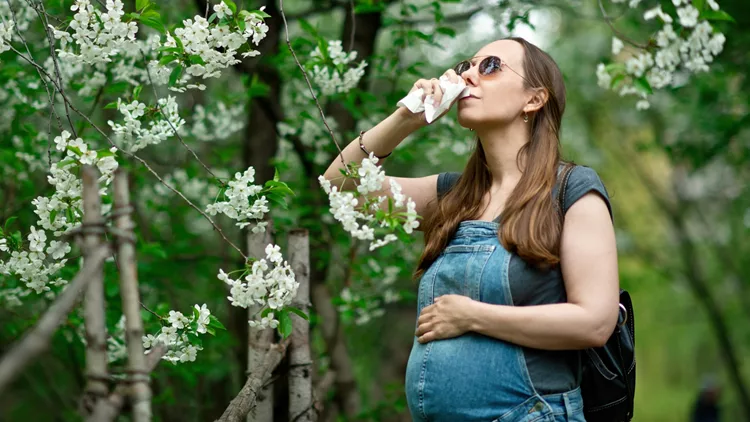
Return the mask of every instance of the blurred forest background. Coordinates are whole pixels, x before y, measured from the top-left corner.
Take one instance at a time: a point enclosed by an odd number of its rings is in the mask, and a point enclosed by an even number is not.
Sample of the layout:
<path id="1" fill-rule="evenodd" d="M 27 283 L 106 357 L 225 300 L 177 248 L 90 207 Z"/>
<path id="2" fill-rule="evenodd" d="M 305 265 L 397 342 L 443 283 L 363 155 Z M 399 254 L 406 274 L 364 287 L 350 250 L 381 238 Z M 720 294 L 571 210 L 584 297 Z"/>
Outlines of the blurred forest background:
<path id="1" fill-rule="evenodd" d="M 736 20 L 714 23 L 727 36 L 724 50 L 707 71 L 655 92 L 648 110 L 636 110 L 635 100 L 597 86 L 596 64 L 611 60 L 612 30 L 596 0 L 475 1 L 419 0 L 289 0 L 282 3 L 289 22 L 291 43 L 304 65 L 319 40 L 337 40 L 367 63 L 364 76 L 352 91 L 321 96 L 320 100 L 339 142 L 347 142 L 391 113 L 416 79 L 436 77 L 492 40 L 511 35 L 522 35 L 551 54 L 564 72 L 569 98 L 562 131 L 563 157 L 596 169 L 612 196 L 618 242 L 621 285 L 632 293 L 637 317 L 637 385 L 635 422 L 686 422 L 701 386 L 709 378 L 721 386 L 720 404 L 724 421 L 750 420 L 750 323 L 750 121 L 750 4 L 745 0 L 720 0 L 721 7 Z M 262 55 L 247 59 L 207 85 L 208 90 L 178 94 L 179 107 L 192 115 L 183 137 L 211 168 L 226 176 L 253 165 L 258 182 L 272 179 L 275 167 L 296 194 L 288 209 L 276 208 L 271 212 L 278 245 L 291 229 L 302 227 L 311 231 L 312 333 L 315 382 L 331 370 L 335 379 L 322 393 L 322 421 L 409 421 L 402 384 L 414 328 L 416 287 L 410 277 L 422 247 L 419 233 L 411 243 L 395 242 L 373 252 L 347 235 L 328 212 L 327 200 L 317 181 L 336 151 L 287 45 L 277 0 L 236 2 L 247 10 L 266 6 L 268 34 L 258 47 Z M 205 341 L 196 361 L 174 365 L 164 361 L 153 374 L 155 420 L 188 422 L 215 420 L 244 383 L 247 358 L 247 312 L 229 305 L 225 285 L 216 278 L 217 269 L 242 266 L 242 261 L 201 216 L 134 162 L 119 161 L 130 171 L 137 214 L 139 273 L 143 303 L 158 313 L 205 303 L 228 329 Z M 31 366 L 0 400 L 0 421 L 78 421 L 76 405 L 83 387 L 84 347 L 71 320 L 55 334 L 51 350 Z M 36 220 L 30 201 L 47 190 L 46 168 L 16 157 L 19 150 L 46 159 L 47 113 L 42 109 L 34 120 L 17 121 L 9 98 L 0 94 L 4 112 L 0 132 L 0 225 L 13 215 L 19 227 L 28 227 Z M 456 124 L 455 111 L 409 137 L 384 164 L 389 175 L 414 177 L 462 169 L 473 145 L 471 133 Z M 216 195 L 204 170 L 174 138 L 143 151 L 143 157 L 190 198 L 205 207 Z M 0 299 L 0 352 L 7 350 L 34 322 L 49 301 L 27 298 L 22 306 L 10 306 Z M 642 10 L 603 0 L 611 24 L 628 37 L 645 42 L 659 24 L 642 20 Z M 116 118 L 114 111 L 100 108 L 130 87 L 112 84 L 102 87 L 103 94 L 76 97 L 97 123 Z M 164 21 L 175 22 L 204 12 L 205 0 L 156 1 Z M 22 64 L 8 51 L 0 54 L 0 91 L 23 90 Z M 108 266 L 106 280 L 110 331 L 119 318 L 115 269 Z M 68 18 L 71 1 L 48 1 L 48 13 Z M 237 244 L 243 244 L 244 234 L 224 220 L 221 225 Z M 92 129 L 79 136 L 96 143 L 102 141 Z M 145 311 L 147 333 L 159 326 Z M 282 379 L 288 368 L 282 363 L 275 373 Z M 0 287 L 12 281 L 0 274 Z M 125 1 L 126 10 L 133 10 L 135 2 Z M 38 77 L 28 66 L 24 75 Z M 276 403 L 285 416 L 283 399 Z"/>

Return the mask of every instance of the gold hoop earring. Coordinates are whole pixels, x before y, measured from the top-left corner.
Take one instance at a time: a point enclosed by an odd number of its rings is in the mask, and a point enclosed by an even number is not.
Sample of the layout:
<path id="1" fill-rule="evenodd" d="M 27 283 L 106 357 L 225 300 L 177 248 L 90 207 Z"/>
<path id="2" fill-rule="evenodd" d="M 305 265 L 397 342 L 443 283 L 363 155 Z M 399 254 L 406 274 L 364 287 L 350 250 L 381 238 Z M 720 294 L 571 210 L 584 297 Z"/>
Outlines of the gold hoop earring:
<path id="1" fill-rule="evenodd" d="M 529 118 L 528 113 L 524 112 L 523 122 L 524 121 L 526 124 L 529 120 Z"/>

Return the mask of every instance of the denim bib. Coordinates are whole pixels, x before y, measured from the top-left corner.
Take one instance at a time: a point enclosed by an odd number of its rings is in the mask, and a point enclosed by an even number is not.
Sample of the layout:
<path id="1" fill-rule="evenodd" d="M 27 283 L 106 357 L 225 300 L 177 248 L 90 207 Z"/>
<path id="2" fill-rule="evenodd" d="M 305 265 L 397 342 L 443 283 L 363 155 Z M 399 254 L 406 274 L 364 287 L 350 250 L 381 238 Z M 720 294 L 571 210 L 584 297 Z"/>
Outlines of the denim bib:
<path id="1" fill-rule="evenodd" d="M 407 365 L 405 391 L 412 418 L 417 422 L 468 422 L 472 421 L 495 422 L 542 422 L 583 421 L 583 405 L 579 389 L 559 394 L 541 395 L 536 392 L 531 381 L 522 350 L 520 346 L 473 332 L 469 332 L 458 337 L 421 344 L 415 338 Z M 454 236 L 441 254 L 431 265 L 420 280 L 418 298 L 418 316 L 424 307 L 431 305 L 436 297 L 448 294 L 459 294 L 484 303 L 512 306 L 513 302 L 509 284 L 508 271 L 511 254 L 503 248 L 497 237 L 499 224 L 495 222 L 473 220 L 460 223 Z"/>

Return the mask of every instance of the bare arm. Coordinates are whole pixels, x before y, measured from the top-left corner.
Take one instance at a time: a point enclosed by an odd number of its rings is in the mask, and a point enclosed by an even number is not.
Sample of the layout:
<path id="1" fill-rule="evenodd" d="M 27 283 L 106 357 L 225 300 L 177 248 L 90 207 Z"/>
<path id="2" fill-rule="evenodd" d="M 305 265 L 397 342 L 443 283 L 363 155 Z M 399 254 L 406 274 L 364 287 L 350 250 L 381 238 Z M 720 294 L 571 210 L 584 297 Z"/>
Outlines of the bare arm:
<path id="1" fill-rule="evenodd" d="M 619 312 L 618 302 L 619 284 L 616 246 L 613 226 L 606 204 L 596 193 L 588 193 L 572 205 L 566 215 L 561 244 L 561 264 L 568 299 L 568 303 L 517 307 L 482 303 L 463 296 L 449 295 L 437 298 L 434 304 L 425 308 L 420 316 L 417 334 L 422 342 L 451 337 L 472 331 L 527 347 L 555 350 L 595 347 L 603 345 L 613 332 Z"/>
<path id="2" fill-rule="evenodd" d="M 362 142 L 367 150 L 378 156 L 383 156 L 391 152 L 409 135 L 425 125 L 424 118 L 413 114 L 405 108 L 399 107 L 396 111 L 364 134 Z M 437 197 L 437 174 L 424 177 L 416 178 L 386 177 L 380 190 L 369 194 L 370 197 L 385 196 L 391 196 L 389 178 L 401 184 L 403 194 L 415 201 L 417 215 L 424 215 L 428 207 Z M 340 171 L 344 166 L 341 160 L 341 156 L 337 154 L 323 176 L 335 186 L 343 186 L 341 190 L 351 190 L 356 188 L 350 179 L 343 184 L 344 178 Z M 343 157 L 347 164 L 354 162 L 358 162 L 367 157 L 359 145 L 358 136 L 343 149 Z"/>

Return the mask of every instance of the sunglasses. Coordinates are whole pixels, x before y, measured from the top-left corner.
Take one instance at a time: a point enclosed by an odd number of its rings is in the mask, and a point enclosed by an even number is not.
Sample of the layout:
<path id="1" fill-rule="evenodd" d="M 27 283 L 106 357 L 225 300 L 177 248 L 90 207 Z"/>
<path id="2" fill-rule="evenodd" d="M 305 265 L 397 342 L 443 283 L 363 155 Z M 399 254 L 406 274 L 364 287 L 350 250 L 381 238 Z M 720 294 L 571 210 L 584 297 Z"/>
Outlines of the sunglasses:
<path id="1" fill-rule="evenodd" d="M 502 66 L 505 66 L 528 83 L 531 84 L 529 80 L 517 72 L 499 57 L 490 55 L 491 56 L 477 56 L 480 57 L 485 57 L 478 65 L 478 69 L 480 76 L 487 77 L 485 76 L 490 76 L 502 70 Z M 460 62 L 454 67 L 454 70 L 458 76 L 469 70 L 473 65 L 470 60 L 465 60 Z"/>

